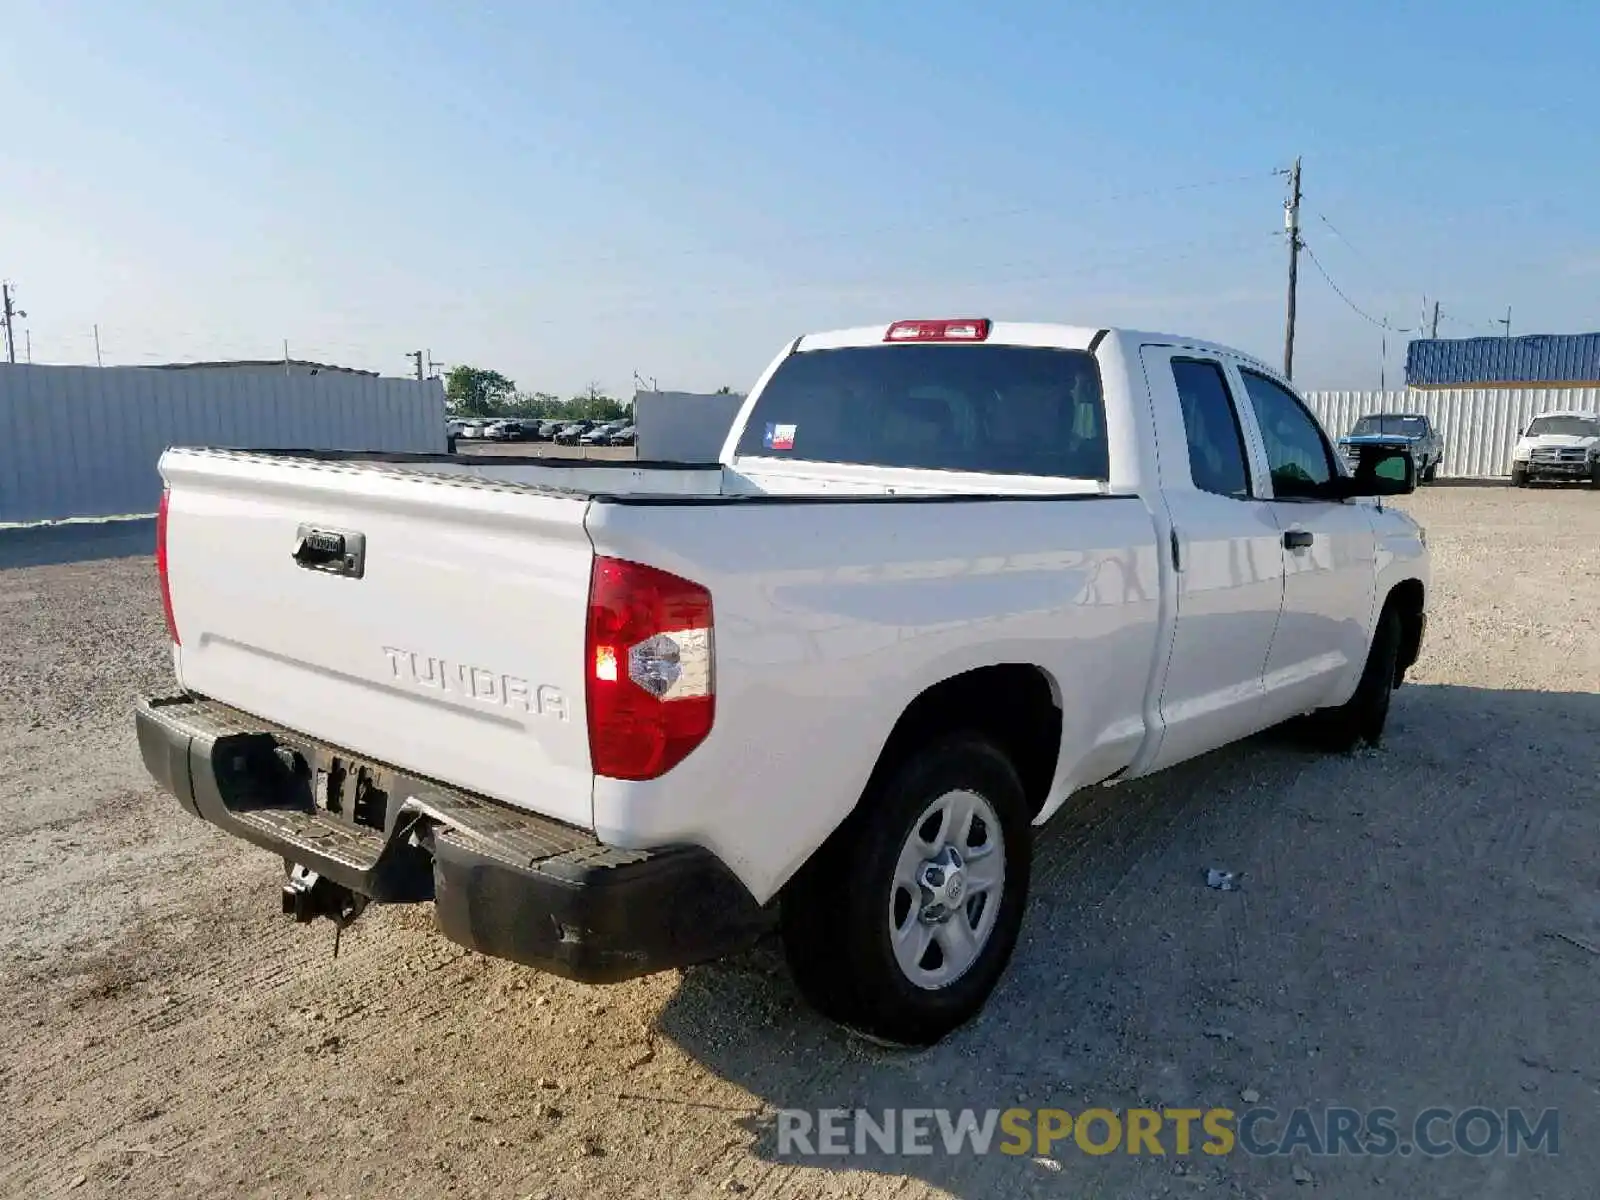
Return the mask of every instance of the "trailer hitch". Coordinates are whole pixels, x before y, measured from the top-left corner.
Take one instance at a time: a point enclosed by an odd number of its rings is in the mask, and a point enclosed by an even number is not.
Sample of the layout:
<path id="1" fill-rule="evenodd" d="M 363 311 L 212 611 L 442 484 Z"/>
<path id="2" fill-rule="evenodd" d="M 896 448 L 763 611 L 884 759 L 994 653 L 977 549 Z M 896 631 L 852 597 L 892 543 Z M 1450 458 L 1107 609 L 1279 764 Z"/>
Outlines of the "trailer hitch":
<path id="1" fill-rule="evenodd" d="M 334 956 L 337 957 L 342 930 L 360 915 L 368 903 L 368 899 L 300 864 L 292 864 L 282 892 L 282 912 L 292 916 L 299 923 L 307 923 L 324 916 L 333 922 L 335 929 Z"/>

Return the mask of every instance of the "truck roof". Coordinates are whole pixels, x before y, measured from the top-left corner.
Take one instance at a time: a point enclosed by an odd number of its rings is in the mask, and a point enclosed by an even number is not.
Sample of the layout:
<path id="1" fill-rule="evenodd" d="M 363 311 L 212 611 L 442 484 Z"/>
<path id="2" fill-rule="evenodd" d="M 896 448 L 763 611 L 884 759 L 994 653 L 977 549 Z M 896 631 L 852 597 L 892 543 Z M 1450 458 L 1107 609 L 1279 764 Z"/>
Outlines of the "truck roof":
<path id="1" fill-rule="evenodd" d="M 1083 350 L 1108 337 L 1119 339 L 1127 350 L 1145 344 L 1167 345 L 1177 344 L 1195 349 L 1227 354 L 1244 360 L 1265 373 L 1278 378 L 1279 372 L 1257 359 L 1233 347 L 1190 336 L 1116 327 L 1034 322 L 991 321 L 985 344 L 1026 345 Z M 791 349 L 796 352 L 883 344 L 893 321 L 806 334 L 796 340 Z M 942 318 L 919 318 L 923 320 L 937 320 Z"/>

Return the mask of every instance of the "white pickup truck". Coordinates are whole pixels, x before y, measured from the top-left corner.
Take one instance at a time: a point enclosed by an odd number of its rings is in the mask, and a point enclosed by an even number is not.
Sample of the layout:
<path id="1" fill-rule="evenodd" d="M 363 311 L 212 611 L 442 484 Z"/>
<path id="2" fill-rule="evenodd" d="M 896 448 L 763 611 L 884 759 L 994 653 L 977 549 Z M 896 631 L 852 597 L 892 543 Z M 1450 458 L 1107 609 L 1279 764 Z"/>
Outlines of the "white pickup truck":
<path id="1" fill-rule="evenodd" d="M 1576 411 L 1556 411 L 1538 415 L 1520 432 L 1512 454 L 1511 486 L 1525 487 L 1534 482 L 1565 481 L 1588 482 L 1600 489 L 1600 413 Z"/>
<path id="2" fill-rule="evenodd" d="M 443 934 L 474 949 L 589 982 L 608 982 L 712 958 L 779 928 L 798 988 L 826 1014 L 871 1036 L 908 1045 L 933 1042 L 980 1009 L 1013 952 L 1028 893 L 1032 832 L 1082 788 L 1143 776 L 1302 714 L 1331 748 L 1380 739 L 1392 692 L 1420 652 L 1429 579 L 1424 531 L 1380 499 L 1416 486 L 1407 451 L 1377 446 L 1348 465 L 1287 383 L 1242 353 L 1182 337 L 1054 325 L 941 319 L 805 335 L 783 350 L 745 401 L 717 464 L 171 449 L 160 460 L 159 575 L 180 692 L 138 702 L 136 728 L 146 766 L 193 813 L 284 858 L 284 911 L 348 922 L 369 902 L 433 901 Z"/>

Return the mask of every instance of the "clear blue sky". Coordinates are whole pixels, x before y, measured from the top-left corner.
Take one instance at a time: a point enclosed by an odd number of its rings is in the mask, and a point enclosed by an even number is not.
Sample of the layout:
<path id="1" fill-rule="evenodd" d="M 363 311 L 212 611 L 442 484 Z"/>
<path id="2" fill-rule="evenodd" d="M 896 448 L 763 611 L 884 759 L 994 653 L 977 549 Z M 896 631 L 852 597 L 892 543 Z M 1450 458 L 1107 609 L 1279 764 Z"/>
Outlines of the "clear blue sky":
<path id="1" fill-rule="evenodd" d="M 1333 279 L 1366 312 L 1415 327 L 1425 293 L 1443 302 L 1442 334 L 1489 333 L 1509 303 L 1515 332 L 1600 329 L 1599 3 L 1565 3 L 1140 3 L 707 3 L 523 4 L 491 16 L 454 4 L 5 1 L 0 18 L 0 273 L 17 282 L 36 361 L 93 363 L 96 321 L 108 364 L 282 353 L 404 373 L 409 349 L 503 370 L 525 389 L 570 392 L 592 380 L 626 393 L 634 369 L 679 389 L 743 388 L 796 332 L 901 317 L 963 314 L 1194 331 L 1279 359 L 1285 274 L 1280 166 L 1305 155 L 1305 236 Z M 1297 380 L 1308 386 L 1377 386 L 1381 332 L 1353 313 L 1303 260 Z M 1405 334 L 1391 335 L 1388 382 L 1400 378 Z"/>

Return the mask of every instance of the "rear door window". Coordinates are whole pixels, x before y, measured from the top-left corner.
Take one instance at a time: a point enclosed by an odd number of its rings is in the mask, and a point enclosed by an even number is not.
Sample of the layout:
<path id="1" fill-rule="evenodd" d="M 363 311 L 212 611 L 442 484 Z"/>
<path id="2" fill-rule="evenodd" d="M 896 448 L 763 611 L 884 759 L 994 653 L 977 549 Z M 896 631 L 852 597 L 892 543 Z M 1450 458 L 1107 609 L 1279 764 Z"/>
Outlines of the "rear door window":
<path id="1" fill-rule="evenodd" d="M 1084 351 L 996 345 L 889 345 L 797 352 L 781 364 L 761 393 L 740 438 L 737 454 L 801 461 L 1107 480 L 1109 455 L 1100 378 L 1095 357 Z"/>
<path id="2" fill-rule="evenodd" d="M 1184 422 L 1192 482 L 1200 490 L 1234 498 L 1250 498 L 1250 489 L 1245 444 L 1235 408 L 1221 364 L 1213 360 L 1173 359 L 1171 365 Z"/>

